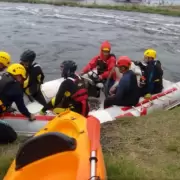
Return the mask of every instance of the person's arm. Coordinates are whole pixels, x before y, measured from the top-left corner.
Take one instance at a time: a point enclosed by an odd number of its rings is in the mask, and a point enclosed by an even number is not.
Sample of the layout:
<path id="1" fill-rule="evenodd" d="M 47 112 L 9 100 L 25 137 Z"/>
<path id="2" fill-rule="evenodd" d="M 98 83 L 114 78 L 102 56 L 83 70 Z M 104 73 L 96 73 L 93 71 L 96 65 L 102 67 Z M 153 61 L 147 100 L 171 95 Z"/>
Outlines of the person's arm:
<path id="1" fill-rule="evenodd" d="M 11 98 L 12 102 L 14 102 L 16 105 L 19 111 L 25 116 L 29 118 L 31 117 L 31 114 L 26 107 L 24 102 L 23 95 L 23 91 L 20 86 L 20 85 L 16 83 L 12 88 L 12 90 L 13 90 L 11 94 Z"/>
<path id="2" fill-rule="evenodd" d="M 38 76 L 42 75 L 42 71 L 40 67 L 38 65 L 36 68 L 35 66 L 32 70 L 31 75 L 29 81 L 30 87 L 29 85 L 30 94 L 32 95 L 36 94 L 39 86 L 39 84 L 37 80 Z"/>
<path id="3" fill-rule="evenodd" d="M 115 98 L 120 99 L 122 99 L 125 93 L 129 88 L 129 82 L 130 82 L 128 78 L 126 77 L 128 76 L 124 77 L 120 80 L 115 96 Z"/>
<path id="4" fill-rule="evenodd" d="M 96 57 L 92 58 L 88 64 L 88 65 L 85 66 L 82 71 L 84 74 L 87 73 L 92 69 L 96 68 L 97 61 L 99 57 L 100 56 L 94 56 Z"/>
<path id="5" fill-rule="evenodd" d="M 23 97 L 19 96 L 20 97 L 16 97 L 14 100 L 15 103 L 19 111 L 25 116 L 29 118 L 31 117 L 31 114 L 26 107 L 24 101 Z"/>
<path id="6" fill-rule="evenodd" d="M 161 64 L 161 63 L 158 59 L 156 63 L 156 68 L 158 76 L 162 77 L 163 75 L 163 70 Z"/>
<path id="7" fill-rule="evenodd" d="M 101 79 L 107 79 L 109 75 L 109 74 L 113 68 L 114 68 L 116 64 L 116 60 L 114 56 L 111 56 L 111 57 L 108 61 L 107 63 L 108 67 L 107 71 L 106 71 L 100 75 Z"/>

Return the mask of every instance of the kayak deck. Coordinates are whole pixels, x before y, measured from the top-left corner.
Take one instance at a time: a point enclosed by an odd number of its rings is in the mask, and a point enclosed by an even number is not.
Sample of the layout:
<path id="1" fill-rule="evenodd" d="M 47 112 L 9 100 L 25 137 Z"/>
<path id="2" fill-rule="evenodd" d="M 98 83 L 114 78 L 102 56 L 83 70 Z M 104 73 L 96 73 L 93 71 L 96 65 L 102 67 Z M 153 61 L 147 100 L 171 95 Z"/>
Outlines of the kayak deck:
<path id="1" fill-rule="evenodd" d="M 64 179 L 75 180 L 90 179 L 90 161 L 91 147 L 89 135 L 87 128 L 87 120 L 92 121 L 92 117 L 86 118 L 74 112 L 70 111 L 71 112 L 65 112 L 62 116 L 57 116 L 51 121 L 33 137 L 26 141 L 20 148 L 15 159 L 10 167 L 4 180 L 23 180 L 27 179 L 40 180 L 47 180 L 51 179 L 55 180 Z M 97 156 L 98 162 L 96 163 L 97 167 L 96 175 L 101 179 L 106 180 L 106 173 L 104 161 L 100 143 L 97 149 Z"/>

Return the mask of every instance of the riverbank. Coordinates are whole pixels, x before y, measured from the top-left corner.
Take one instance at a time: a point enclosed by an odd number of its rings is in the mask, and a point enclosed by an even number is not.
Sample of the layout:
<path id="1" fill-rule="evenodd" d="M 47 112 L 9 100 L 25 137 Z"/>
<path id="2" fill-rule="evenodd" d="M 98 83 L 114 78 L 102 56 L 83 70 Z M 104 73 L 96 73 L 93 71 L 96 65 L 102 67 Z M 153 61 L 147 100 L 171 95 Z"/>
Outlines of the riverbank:
<path id="1" fill-rule="evenodd" d="M 180 156 L 180 125 L 179 121 L 180 113 L 180 107 L 171 111 L 162 112 L 158 112 L 150 115 L 138 118 L 134 118 L 130 117 L 115 121 L 102 124 L 101 133 L 101 143 L 103 148 L 107 169 L 108 176 L 108 180 L 122 179 L 125 180 L 155 180 L 159 179 L 168 180 L 174 180 L 179 179 L 180 175 L 180 164 L 179 160 Z M 2 179 L 17 151 L 20 142 L 18 142 L 8 146 L 0 146 L 0 179 Z"/>
<path id="2" fill-rule="evenodd" d="M 6 0 L 0 0 L 1 2 L 5 2 L 22 3 L 30 3 L 43 4 L 47 4 L 59 6 L 79 7 L 84 8 L 94 8 L 111 10 L 128 11 L 145 13 L 149 13 L 165 15 L 174 16 L 180 16 L 180 6 L 176 5 L 168 6 L 152 6 L 136 4 L 130 4 L 112 5 L 102 5 L 95 3 L 91 4 L 74 2 L 68 1 L 48 0 L 10 0 L 4 1 Z"/>

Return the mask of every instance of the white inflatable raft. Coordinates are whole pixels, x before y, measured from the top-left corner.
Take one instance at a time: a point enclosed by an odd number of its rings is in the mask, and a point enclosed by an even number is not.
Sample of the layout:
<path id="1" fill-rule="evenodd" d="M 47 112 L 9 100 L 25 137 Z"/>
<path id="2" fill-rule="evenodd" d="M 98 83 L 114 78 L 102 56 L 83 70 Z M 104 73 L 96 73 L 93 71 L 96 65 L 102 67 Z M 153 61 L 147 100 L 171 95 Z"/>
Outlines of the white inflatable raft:
<path id="1" fill-rule="evenodd" d="M 100 109 L 95 111 L 91 111 L 89 114 L 99 119 L 101 123 L 107 122 L 108 121 L 112 121 L 121 117 L 128 116 L 141 116 L 146 115 L 155 111 L 156 110 L 168 110 L 180 104 L 180 82 L 176 83 L 171 82 L 166 80 L 163 80 L 164 87 L 163 92 L 152 96 L 151 100 L 145 100 L 142 98 L 137 106 L 133 107 L 123 107 L 113 106 L 107 109 L 103 109 L 103 101 L 104 97 L 102 94 L 101 99 L 102 101 Z M 27 107 L 31 113 L 36 113 L 36 121 L 30 122 L 22 115 L 18 112 L 12 113 L 4 113 L 0 118 L 4 121 L 8 122 L 10 126 L 12 126 L 17 133 L 24 134 L 33 134 L 38 131 L 49 121 L 54 118 L 55 115 L 50 111 L 46 116 L 37 114 L 43 106 L 36 102 L 31 103 L 26 99 L 27 103 Z M 47 82 L 42 85 L 42 90 L 48 102 L 56 93 L 61 83 L 65 79 L 59 79 Z"/>

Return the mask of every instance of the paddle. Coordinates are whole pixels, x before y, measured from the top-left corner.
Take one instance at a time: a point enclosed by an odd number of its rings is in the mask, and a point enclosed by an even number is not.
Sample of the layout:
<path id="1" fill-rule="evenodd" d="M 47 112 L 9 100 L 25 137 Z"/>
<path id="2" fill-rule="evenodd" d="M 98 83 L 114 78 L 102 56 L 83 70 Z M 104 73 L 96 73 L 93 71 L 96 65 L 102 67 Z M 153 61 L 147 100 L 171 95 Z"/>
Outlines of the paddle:
<path id="1" fill-rule="evenodd" d="M 100 121 L 92 116 L 87 119 L 87 125 L 88 133 L 90 140 L 91 152 L 90 161 L 91 165 L 90 174 L 90 178 L 91 180 L 95 180 L 96 176 L 96 163 L 98 159 L 97 159 L 96 155 L 98 148 L 100 145 Z"/>

